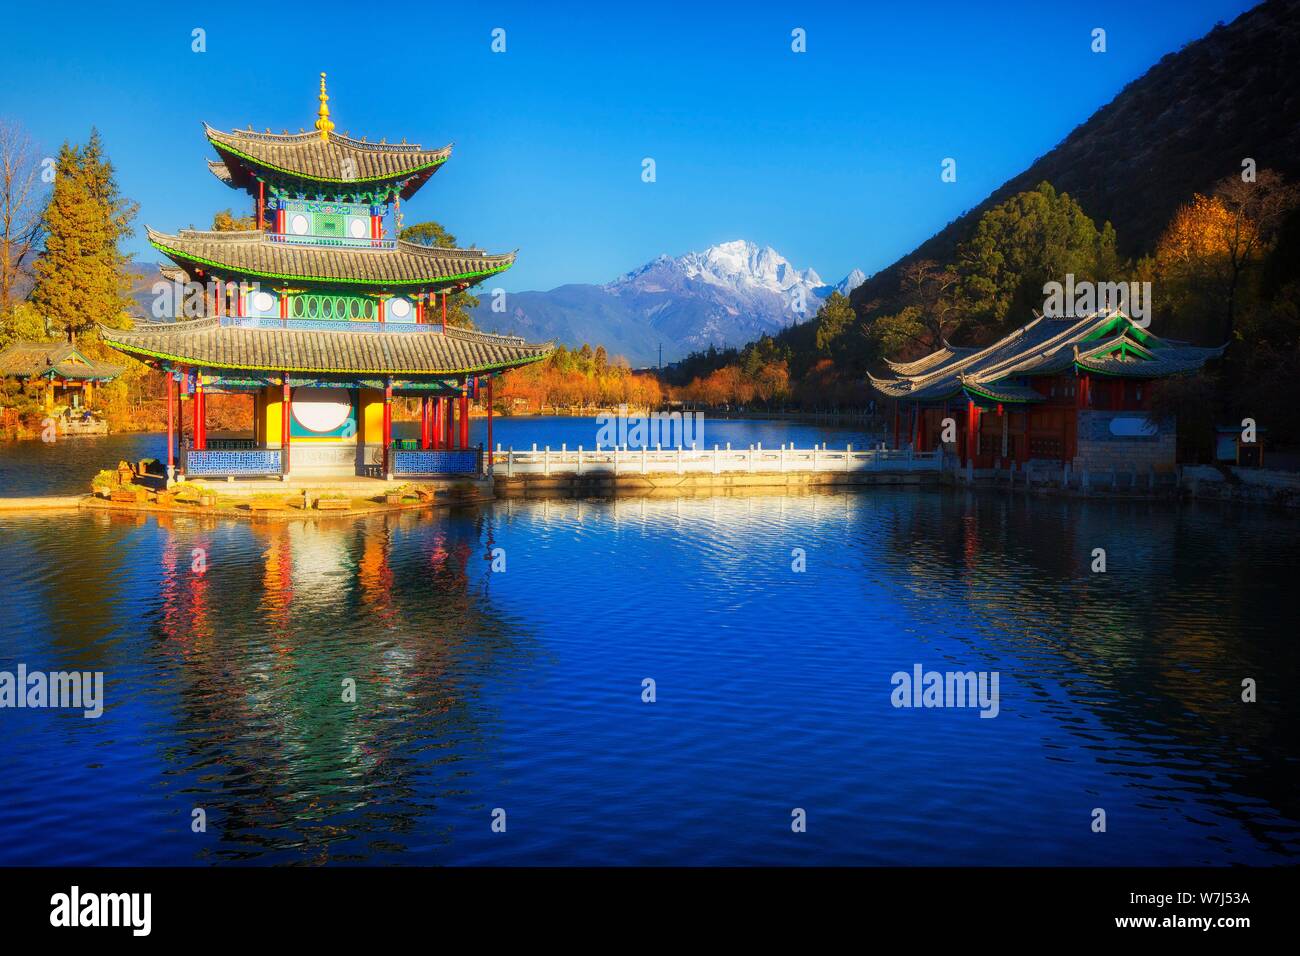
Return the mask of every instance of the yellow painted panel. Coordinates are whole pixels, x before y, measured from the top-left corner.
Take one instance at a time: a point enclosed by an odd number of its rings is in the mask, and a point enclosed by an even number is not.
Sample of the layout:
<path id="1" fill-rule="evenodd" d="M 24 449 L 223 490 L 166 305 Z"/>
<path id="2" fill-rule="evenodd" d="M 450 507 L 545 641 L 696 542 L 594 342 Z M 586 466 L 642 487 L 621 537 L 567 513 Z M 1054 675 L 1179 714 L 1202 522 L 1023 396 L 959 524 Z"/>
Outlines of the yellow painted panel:
<path id="1" fill-rule="evenodd" d="M 382 436 L 384 393 L 377 389 L 360 389 L 361 414 L 359 415 L 360 435 L 360 441 L 374 444 L 382 442 Z"/>
<path id="2" fill-rule="evenodd" d="M 278 447 L 281 442 L 282 406 L 282 386 L 269 386 L 264 389 L 263 395 L 265 442 L 268 447 Z"/>

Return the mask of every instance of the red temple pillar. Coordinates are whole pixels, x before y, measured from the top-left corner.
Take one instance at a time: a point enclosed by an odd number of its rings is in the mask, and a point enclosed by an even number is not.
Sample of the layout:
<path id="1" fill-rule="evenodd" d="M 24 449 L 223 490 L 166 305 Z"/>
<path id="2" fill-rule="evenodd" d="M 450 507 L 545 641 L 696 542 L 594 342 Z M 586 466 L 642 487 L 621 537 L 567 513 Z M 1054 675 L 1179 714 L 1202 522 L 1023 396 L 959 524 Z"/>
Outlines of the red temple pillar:
<path id="1" fill-rule="evenodd" d="M 469 446 L 469 397 L 468 380 L 462 386 L 460 398 L 460 424 L 459 446 L 461 450 L 467 450 Z"/>
<path id="2" fill-rule="evenodd" d="M 445 334 L 447 327 L 447 293 L 445 290 L 442 294 L 442 302 L 441 306 L 442 316 L 442 330 Z"/>
<path id="3" fill-rule="evenodd" d="M 174 375 L 172 371 L 168 370 L 165 377 L 165 386 L 167 398 L 167 474 L 170 480 L 174 475 L 174 466 L 175 462 L 174 453 L 175 411 Z"/>
<path id="4" fill-rule="evenodd" d="M 967 431 L 967 459 L 974 466 L 978 445 L 979 409 L 973 400 L 968 400 Z"/>
<path id="5" fill-rule="evenodd" d="M 423 324 L 425 320 L 425 294 L 422 292 L 417 294 L 416 305 L 416 318 L 415 320 L 417 324 Z"/>
<path id="6" fill-rule="evenodd" d="M 291 392 L 288 374 L 284 372 L 282 388 L 281 443 L 282 455 L 282 473 L 287 476 L 290 471 L 290 437 Z"/>
<path id="7" fill-rule="evenodd" d="M 893 447 L 896 451 L 900 446 L 900 403 L 895 400 L 894 407 Z"/>
<path id="8" fill-rule="evenodd" d="M 454 448 L 454 440 L 455 416 L 454 399 L 450 396 L 444 399 L 445 404 L 444 417 L 444 448 L 450 450 Z"/>
<path id="9" fill-rule="evenodd" d="M 193 400 L 192 411 L 193 422 L 192 426 L 193 442 L 195 450 L 204 450 L 205 440 L 203 424 L 204 414 L 204 398 L 202 386 L 202 373 L 195 371 L 195 391 Z"/>
<path id="10" fill-rule="evenodd" d="M 488 476 L 493 474 L 494 455 L 493 434 L 493 377 L 490 373 L 487 379 L 487 447 Z"/>
<path id="11" fill-rule="evenodd" d="M 384 446 L 383 461 L 385 479 L 391 477 L 392 471 L 392 382 L 389 378 L 385 384 L 385 389 L 383 411 L 383 440 Z"/>
<path id="12" fill-rule="evenodd" d="M 430 398 L 431 410 L 430 433 L 430 447 L 434 450 L 440 450 L 442 446 L 442 396 L 435 395 Z"/>

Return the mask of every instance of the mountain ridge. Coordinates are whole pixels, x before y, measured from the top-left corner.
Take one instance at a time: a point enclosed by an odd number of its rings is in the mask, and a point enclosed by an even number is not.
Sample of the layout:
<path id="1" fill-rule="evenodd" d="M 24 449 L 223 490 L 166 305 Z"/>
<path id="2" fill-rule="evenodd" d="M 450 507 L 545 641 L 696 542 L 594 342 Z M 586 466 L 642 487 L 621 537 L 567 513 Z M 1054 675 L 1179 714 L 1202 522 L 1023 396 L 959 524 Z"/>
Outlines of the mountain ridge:
<path id="1" fill-rule="evenodd" d="M 775 249 L 740 238 L 677 256 L 662 254 L 602 285 L 569 283 L 550 290 L 512 293 L 505 297 L 506 312 L 493 311 L 492 297 L 484 297 L 472 314 L 476 325 L 487 330 L 558 341 L 575 347 L 585 342 L 604 345 L 609 353 L 626 356 L 632 365 L 654 365 L 662 344 L 664 362 L 674 361 L 695 350 L 738 345 L 764 334 L 774 334 L 815 314 L 825 298 L 835 291 L 845 294 L 866 277 L 857 268 L 837 284 L 826 284 L 813 268 L 798 269 Z"/>

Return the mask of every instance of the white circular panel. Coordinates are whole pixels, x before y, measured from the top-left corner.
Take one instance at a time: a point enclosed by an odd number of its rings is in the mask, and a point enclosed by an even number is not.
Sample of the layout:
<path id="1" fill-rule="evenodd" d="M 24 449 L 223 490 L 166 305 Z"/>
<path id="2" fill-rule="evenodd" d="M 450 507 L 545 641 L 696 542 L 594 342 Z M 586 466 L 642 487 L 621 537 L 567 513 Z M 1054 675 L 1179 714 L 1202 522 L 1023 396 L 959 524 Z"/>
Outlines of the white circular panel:
<path id="1" fill-rule="evenodd" d="M 275 302 L 272 295 L 266 292 L 257 292 L 253 298 L 253 305 L 256 310 L 260 312 L 268 312 L 273 309 Z"/>
<path id="2" fill-rule="evenodd" d="M 294 234 L 301 235 L 306 235 L 309 228 L 309 223 L 307 217 L 301 214 L 295 214 L 291 221 L 291 228 Z"/>
<path id="3" fill-rule="evenodd" d="M 348 420 L 351 414 L 351 399 L 347 388 L 313 388 L 301 387 L 293 390 L 291 405 L 293 418 L 303 427 L 313 432 L 324 433 L 336 430 Z"/>
<path id="4" fill-rule="evenodd" d="M 411 305 L 409 301 L 401 298 L 395 298 L 389 301 L 390 314 L 396 318 L 405 318 L 411 313 Z"/>
<path id="5" fill-rule="evenodd" d="M 368 235 L 367 223 L 363 220 L 359 218 L 352 218 L 349 223 L 349 229 L 350 235 L 354 238 L 364 238 Z"/>

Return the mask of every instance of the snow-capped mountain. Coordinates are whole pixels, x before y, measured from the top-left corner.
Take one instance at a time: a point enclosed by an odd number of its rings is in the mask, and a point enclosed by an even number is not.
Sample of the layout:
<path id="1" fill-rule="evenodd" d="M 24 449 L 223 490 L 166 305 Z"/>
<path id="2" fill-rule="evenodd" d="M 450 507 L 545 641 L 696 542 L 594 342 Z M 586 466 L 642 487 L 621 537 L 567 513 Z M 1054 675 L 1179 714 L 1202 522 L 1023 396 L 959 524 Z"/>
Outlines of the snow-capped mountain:
<path id="1" fill-rule="evenodd" d="M 664 269 L 676 272 L 689 279 L 695 279 L 744 294 L 762 291 L 789 295 L 790 290 L 800 288 L 809 293 L 823 285 L 820 276 L 811 268 L 800 271 L 770 246 L 762 247 L 745 240 L 736 240 L 713 246 L 701 252 L 693 252 L 674 258 L 663 255 L 616 280 L 607 287 L 615 290 L 637 281 L 648 273 Z"/>
<path id="2" fill-rule="evenodd" d="M 859 269 L 855 268 L 841 281 L 833 285 L 822 286 L 815 290 L 818 296 L 823 299 L 827 298 L 834 292 L 838 292 L 847 298 L 852 291 L 864 283 L 868 277 Z"/>
<path id="3" fill-rule="evenodd" d="M 624 354 L 633 365 L 654 364 L 661 343 L 665 362 L 711 346 L 738 346 L 812 317 L 832 291 L 847 293 L 866 278 L 856 269 L 840 283 L 826 285 L 814 269 L 798 269 L 775 250 L 741 239 L 675 257 L 662 255 L 602 286 L 569 284 L 546 292 L 516 293 L 508 296 L 506 313 L 491 313 L 487 300 L 474 312 L 475 323 L 488 330 L 518 334 L 537 340 L 553 339 L 566 345 L 604 344 L 611 354 Z"/>

